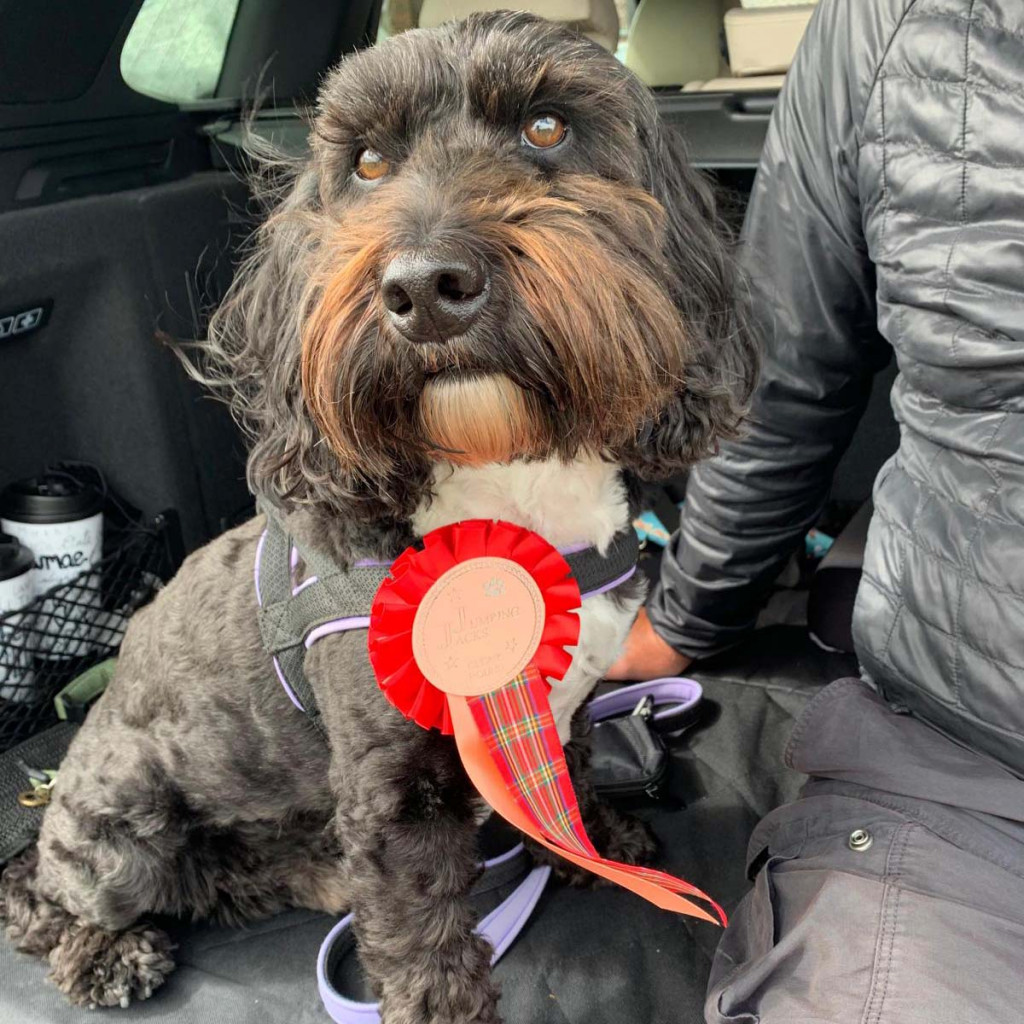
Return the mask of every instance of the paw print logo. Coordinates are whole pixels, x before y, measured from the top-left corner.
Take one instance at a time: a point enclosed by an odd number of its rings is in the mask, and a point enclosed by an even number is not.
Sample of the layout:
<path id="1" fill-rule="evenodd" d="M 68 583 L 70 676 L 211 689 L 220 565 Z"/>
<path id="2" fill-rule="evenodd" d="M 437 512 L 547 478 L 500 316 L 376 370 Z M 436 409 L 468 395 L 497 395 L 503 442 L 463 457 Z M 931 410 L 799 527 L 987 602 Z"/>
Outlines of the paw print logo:
<path id="1" fill-rule="evenodd" d="M 495 598 L 502 596 L 505 591 L 505 585 L 504 581 L 497 577 L 493 577 L 485 583 L 483 587 L 484 594 L 488 597 Z"/>

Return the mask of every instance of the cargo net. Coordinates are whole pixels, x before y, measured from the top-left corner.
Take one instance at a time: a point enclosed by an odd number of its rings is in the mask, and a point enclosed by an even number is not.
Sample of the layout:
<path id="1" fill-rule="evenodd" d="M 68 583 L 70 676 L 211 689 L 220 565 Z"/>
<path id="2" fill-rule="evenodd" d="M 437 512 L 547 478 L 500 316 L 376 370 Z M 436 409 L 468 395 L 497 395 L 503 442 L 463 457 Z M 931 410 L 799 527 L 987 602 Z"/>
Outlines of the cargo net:
<path id="1" fill-rule="evenodd" d="M 53 698 L 74 678 L 117 653 L 131 615 L 149 600 L 171 574 L 173 560 L 168 535 L 174 524 L 166 515 L 147 521 L 124 523 L 109 532 L 102 560 L 76 577 L 41 594 L 21 609 L 0 614 L 0 752 L 55 723 L 58 717 Z"/>

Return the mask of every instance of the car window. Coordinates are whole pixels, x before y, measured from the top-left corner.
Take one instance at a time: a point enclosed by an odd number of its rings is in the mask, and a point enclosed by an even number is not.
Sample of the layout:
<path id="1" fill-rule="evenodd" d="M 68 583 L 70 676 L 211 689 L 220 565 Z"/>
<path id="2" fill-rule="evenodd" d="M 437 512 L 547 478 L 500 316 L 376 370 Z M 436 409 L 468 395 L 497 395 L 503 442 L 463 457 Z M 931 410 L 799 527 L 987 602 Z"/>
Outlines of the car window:
<path id="1" fill-rule="evenodd" d="M 122 78 L 131 88 L 146 95 L 169 102 L 184 103 L 210 98 L 215 94 L 237 9 L 240 0 L 144 0 L 123 46 L 120 63 Z"/>

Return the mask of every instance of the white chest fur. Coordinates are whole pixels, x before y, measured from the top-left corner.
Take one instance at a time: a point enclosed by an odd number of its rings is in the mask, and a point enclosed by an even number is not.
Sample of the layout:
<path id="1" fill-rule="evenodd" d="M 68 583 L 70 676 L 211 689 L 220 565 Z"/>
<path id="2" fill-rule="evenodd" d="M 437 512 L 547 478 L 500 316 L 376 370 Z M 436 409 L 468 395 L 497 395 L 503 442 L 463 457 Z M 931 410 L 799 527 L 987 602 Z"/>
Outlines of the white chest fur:
<path id="1" fill-rule="evenodd" d="M 413 518 L 413 527 L 419 535 L 466 518 L 501 519 L 531 529 L 559 549 L 584 542 L 605 552 L 615 534 L 629 523 L 628 502 L 616 467 L 593 457 L 566 463 L 556 460 L 477 467 L 438 466 L 435 472 L 432 500 L 423 503 Z M 585 599 L 581 613 L 580 643 L 573 650 L 573 663 L 565 678 L 553 686 L 550 702 L 562 743 L 568 740 L 572 715 L 619 653 L 640 601 L 620 602 L 604 594 Z"/>

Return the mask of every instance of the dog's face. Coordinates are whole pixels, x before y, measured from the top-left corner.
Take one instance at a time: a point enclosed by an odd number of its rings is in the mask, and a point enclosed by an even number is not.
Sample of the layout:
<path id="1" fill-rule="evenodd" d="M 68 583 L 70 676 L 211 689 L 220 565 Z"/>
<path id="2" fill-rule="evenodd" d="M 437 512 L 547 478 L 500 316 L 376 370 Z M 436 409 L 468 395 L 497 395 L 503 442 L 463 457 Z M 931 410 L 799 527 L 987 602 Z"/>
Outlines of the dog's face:
<path id="1" fill-rule="evenodd" d="M 213 326 L 214 340 L 237 353 L 252 382 L 243 409 L 257 437 L 250 469 L 263 489 L 348 512 L 407 514 L 419 499 L 431 460 L 476 463 L 552 454 L 603 453 L 642 473 L 670 473 L 698 457 L 738 426 L 753 377 L 755 354 L 735 305 L 732 264 L 715 230 L 709 189 L 667 145 L 650 92 L 600 47 L 528 15 L 483 15 L 434 31 L 411 31 L 343 62 L 321 89 L 310 162 L 262 231 L 261 247 Z"/>

